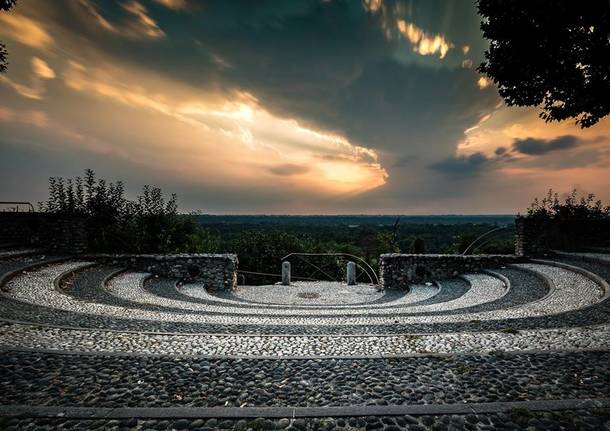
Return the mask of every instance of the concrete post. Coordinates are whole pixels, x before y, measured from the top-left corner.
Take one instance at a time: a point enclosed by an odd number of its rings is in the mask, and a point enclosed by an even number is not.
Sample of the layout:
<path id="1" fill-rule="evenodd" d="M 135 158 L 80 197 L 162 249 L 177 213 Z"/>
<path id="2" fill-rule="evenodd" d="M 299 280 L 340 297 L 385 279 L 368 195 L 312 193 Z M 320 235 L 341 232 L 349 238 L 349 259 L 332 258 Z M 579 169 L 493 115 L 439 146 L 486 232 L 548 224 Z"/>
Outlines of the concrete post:
<path id="1" fill-rule="evenodd" d="M 356 265 L 354 262 L 350 261 L 347 264 L 347 284 L 350 285 L 356 285 Z"/>
<path id="2" fill-rule="evenodd" d="M 291 279 L 291 269 L 290 262 L 286 261 L 285 260 L 282 264 L 282 285 L 290 285 Z"/>

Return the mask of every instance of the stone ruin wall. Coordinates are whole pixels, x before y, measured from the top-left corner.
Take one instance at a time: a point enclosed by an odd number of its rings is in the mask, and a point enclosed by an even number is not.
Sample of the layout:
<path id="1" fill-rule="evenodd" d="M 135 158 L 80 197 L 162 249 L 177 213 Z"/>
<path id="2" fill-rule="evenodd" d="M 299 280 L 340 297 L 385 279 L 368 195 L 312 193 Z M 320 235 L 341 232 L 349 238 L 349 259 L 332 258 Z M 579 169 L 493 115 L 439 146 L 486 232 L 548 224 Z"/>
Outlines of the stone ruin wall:
<path id="1" fill-rule="evenodd" d="M 478 272 L 484 269 L 499 267 L 524 260 L 523 257 L 512 255 L 460 255 L 426 254 L 393 254 L 381 254 L 380 259 L 380 276 L 383 288 L 396 289 L 406 289 L 408 284 L 450 277 L 469 272 Z"/>
<path id="2" fill-rule="evenodd" d="M 83 258 L 123 266 L 133 270 L 148 272 L 159 276 L 175 278 L 190 282 L 202 282 L 208 290 L 213 291 L 234 290 L 237 285 L 237 272 L 238 260 L 236 254 L 179 254 L 157 255 L 133 254 L 96 254 L 83 256 Z"/>

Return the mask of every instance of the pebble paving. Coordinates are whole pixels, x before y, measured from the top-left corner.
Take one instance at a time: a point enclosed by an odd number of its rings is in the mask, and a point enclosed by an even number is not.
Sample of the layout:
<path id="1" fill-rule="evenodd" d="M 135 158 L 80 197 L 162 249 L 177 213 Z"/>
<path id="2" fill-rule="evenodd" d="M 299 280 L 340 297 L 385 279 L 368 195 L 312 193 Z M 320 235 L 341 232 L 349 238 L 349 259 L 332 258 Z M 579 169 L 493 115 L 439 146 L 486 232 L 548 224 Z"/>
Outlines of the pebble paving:
<path id="1" fill-rule="evenodd" d="M 605 409 L 550 411 L 537 412 L 524 409 L 514 409 L 507 412 L 479 414 L 473 413 L 465 415 L 377 416 L 358 417 L 292 418 L 270 419 L 263 418 L 247 419 L 142 419 L 135 418 L 111 420 L 107 419 L 87 420 L 56 418 L 12 418 L 0 419 L 0 426 L 8 431 L 27 430 L 72 430 L 76 429 L 117 431 L 126 429 L 143 430 L 265 430 L 284 429 L 293 431 L 368 430 L 393 431 L 404 430 L 423 431 L 427 430 L 440 431 L 488 431 L 492 430 L 515 431 L 529 431 L 568 430 L 597 431 L 610 429 L 610 413 Z"/>
<path id="2" fill-rule="evenodd" d="M 387 313 L 383 310 L 376 311 L 375 315 L 360 313 L 353 315 L 338 313 L 330 317 L 309 317 L 305 314 L 301 314 L 278 317 L 261 313 L 246 314 L 237 318 L 226 314 L 230 310 L 214 309 L 217 314 L 208 313 L 202 314 L 187 313 L 183 310 L 169 312 L 120 307 L 105 304 L 83 302 L 55 290 L 53 280 L 66 271 L 74 270 L 89 264 L 88 262 L 70 262 L 53 266 L 18 277 L 7 284 L 8 293 L 16 300 L 73 312 L 81 312 L 91 314 L 159 321 L 171 321 L 227 324 L 236 322 L 266 325 L 314 325 L 321 326 L 350 324 L 363 326 L 396 323 L 423 323 L 464 322 L 475 320 L 511 319 L 562 313 L 594 304 L 602 298 L 603 292 L 601 286 L 582 275 L 560 268 L 537 264 L 521 264 L 520 267 L 540 272 L 553 280 L 556 288 L 542 300 L 507 309 L 458 314 L 444 314 L 437 304 L 411 308 L 411 314 L 415 311 L 438 311 L 440 314 L 415 315 L 402 315 L 398 313 Z M 471 274 L 466 276 L 473 286 L 467 293 L 448 306 L 450 310 L 472 304 L 469 300 L 488 302 L 494 298 L 502 297 L 506 290 L 500 280 L 483 274 Z M 129 272 L 118 276 L 111 280 L 108 289 L 116 295 L 129 295 L 127 299 L 136 301 L 137 291 L 142 291 L 141 286 L 148 274 L 144 273 Z M 489 282 L 489 293 L 482 292 L 478 298 L 465 298 L 478 285 Z M 236 314 L 245 310 L 235 308 L 232 312 Z"/>
<path id="3" fill-rule="evenodd" d="M 367 316 L 400 315 L 420 313 L 435 313 L 461 309 L 468 305 L 473 306 L 493 301 L 504 296 L 507 291 L 500 280 L 483 274 L 466 275 L 472 286 L 462 297 L 448 302 L 416 306 L 414 305 L 404 311 L 400 307 L 387 309 L 387 307 L 362 307 L 337 310 L 338 309 L 295 309 L 286 307 L 272 310 L 265 306 L 256 308 L 244 309 L 240 307 L 222 306 L 194 303 L 160 297 L 151 293 L 144 288 L 144 280 L 126 281 L 119 279 L 113 280 L 108 284 L 107 289 L 110 293 L 121 299 L 135 302 L 139 304 L 161 306 L 184 312 L 203 312 L 207 314 L 220 313 L 225 314 L 276 316 L 274 315 L 319 317 L 326 316 L 361 316 L 365 311 Z M 301 283 L 298 289 L 293 290 L 291 297 L 306 289 L 314 292 L 322 288 L 319 286 L 313 287 Z M 272 293 L 276 298 L 282 296 L 281 288 L 274 286 Z M 423 297 L 416 295 L 412 297 L 405 295 L 406 300 L 412 299 L 419 302 Z M 350 295 L 359 296 L 359 291 L 353 291 Z M 428 288 L 428 286 L 416 286 L 420 288 Z M 204 291 L 201 286 L 198 291 Z M 125 276 L 130 278 L 132 273 Z M 144 273 L 142 277 L 148 276 Z"/>
<path id="4" fill-rule="evenodd" d="M 74 355 L 11 351 L 0 356 L 0 404 L 102 407 L 228 407 L 290 406 L 294 407 L 443 404 L 536 400 L 610 398 L 610 352 L 593 352 L 469 355 L 445 357 L 424 356 L 404 358 L 346 359 L 214 359 L 130 356 Z"/>
<path id="5" fill-rule="evenodd" d="M 413 285 L 408 292 L 397 290 L 387 290 L 381 298 L 387 298 L 382 302 L 378 299 L 367 304 L 353 305 L 338 305 L 327 298 L 328 305 L 321 305 L 315 302 L 316 300 L 303 301 L 298 304 L 291 305 L 291 309 L 374 309 L 409 305 L 419 303 L 435 296 L 439 293 L 439 287 L 432 285 Z M 201 284 L 194 283 L 184 285 L 176 288 L 178 295 L 169 296 L 166 294 L 159 295 L 160 289 L 156 290 L 155 294 L 169 299 L 188 300 L 207 304 L 217 302 L 223 304 L 228 304 L 242 307 L 246 306 L 255 307 L 259 307 L 262 305 L 267 308 L 286 308 L 285 305 L 273 303 L 264 303 L 241 299 L 237 296 L 224 294 L 224 296 L 208 293 Z M 275 297 L 282 296 L 282 288 L 275 286 L 269 286 L 272 290 Z M 296 293 L 318 293 L 315 291 L 301 288 L 301 292 Z M 239 287 L 240 290 L 250 288 L 248 287 Z M 308 304 L 306 307 L 302 304 Z"/>
<path id="6" fill-rule="evenodd" d="M 1 287 L 0 300 L 0 406 L 10 405 L 101 408 L 270 408 L 279 407 L 312 408 L 407 406 L 459 406 L 486 403 L 610 399 L 610 300 L 603 284 L 570 269 L 532 262 L 494 270 L 511 281 L 508 289 L 499 277 L 483 273 L 466 275 L 464 279 L 440 280 L 440 286 L 415 286 L 408 292 L 379 292 L 366 284 L 353 287 L 338 285 L 330 292 L 321 285 L 301 283 L 286 291 L 283 286 L 245 288 L 231 295 L 213 296 L 196 285 L 176 286 L 173 280 L 150 278 L 148 274 L 131 272 L 116 274 L 120 267 L 88 266 L 89 262 L 70 261 L 58 263 L 53 256 L 18 256 L 8 254 L 0 260 L 0 276 L 25 269 Z M 309 430 L 344 429 L 485 430 L 610 429 L 610 410 L 590 407 L 580 410 L 532 411 L 522 408 L 497 413 L 439 414 L 346 417 L 209 419 L 188 418 L 74 419 L 58 417 L 0 417 L 0 429 L 132 429 L 136 430 L 191 429 L 276 429 Z M 610 264 L 596 255 L 559 255 L 556 260 L 584 268 L 610 281 Z"/>

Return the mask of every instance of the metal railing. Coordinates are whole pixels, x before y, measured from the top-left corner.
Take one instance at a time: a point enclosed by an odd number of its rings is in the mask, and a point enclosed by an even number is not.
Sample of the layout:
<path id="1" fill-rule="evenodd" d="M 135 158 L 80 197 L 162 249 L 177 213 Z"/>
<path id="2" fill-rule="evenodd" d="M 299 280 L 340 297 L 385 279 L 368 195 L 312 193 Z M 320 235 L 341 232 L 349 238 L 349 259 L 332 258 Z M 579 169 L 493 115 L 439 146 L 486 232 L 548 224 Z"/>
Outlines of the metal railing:
<path id="1" fill-rule="evenodd" d="M 371 284 L 378 286 L 380 285 L 379 278 L 374 270 L 363 258 L 347 253 L 296 253 L 291 253 L 281 258 L 281 262 L 294 255 L 307 264 L 314 267 L 318 271 L 331 279 L 337 280 L 321 268 L 303 257 L 308 256 L 331 256 L 348 257 L 356 260 L 355 264 L 368 276 Z"/>
<path id="2" fill-rule="evenodd" d="M 0 201 L 0 212 L 35 212 L 34 206 L 30 202 L 24 201 Z M 21 206 L 27 207 L 27 211 L 20 211 Z M 9 205 L 11 207 L 4 207 Z"/>
<path id="3" fill-rule="evenodd" d="M 462 253 L 462 255 L 466 255 L 470 252 L 482 247 L 490 242 L 494 238 L 495 234 L 501 231 L 511 228 L 510 226 L 500 226 L 502 227 L 497 227 L 486 232 L 482 234 L 470 243 Z M 486 240 L 481 243 L 480 241 L 486 238 Z"/>
<path id="4" fill-rule="evenodd" d="M 280 279 L 282 278 L 282 274 L 268 273 L 264 272 L 260 272 L 245 270 L 237 270 L 237 275 L 242 278 L 243 282 L 242 285 L 245 285 L 245 276 L 246 274 L 262 276 L 271 277 L 276 277 Z M 314 278 L 295 276 L 291 277 L 296 280 L 313 281 L 319 281 Z"/>

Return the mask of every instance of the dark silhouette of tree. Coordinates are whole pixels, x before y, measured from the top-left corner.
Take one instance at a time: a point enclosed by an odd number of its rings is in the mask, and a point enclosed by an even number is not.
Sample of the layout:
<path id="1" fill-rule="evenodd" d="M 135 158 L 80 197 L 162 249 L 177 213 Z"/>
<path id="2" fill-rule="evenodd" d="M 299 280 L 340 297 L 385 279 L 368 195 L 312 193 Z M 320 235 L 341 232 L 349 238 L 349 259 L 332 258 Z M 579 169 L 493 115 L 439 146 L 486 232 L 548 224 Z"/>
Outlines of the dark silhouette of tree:
<path id="1" fill-rule="evenodd" d="M 97 177 L 92 170 L 87 169 L 84 176 L 71 179 L 52 176 L 49 180 L 49 200 L 39 204 L 41 211 L 85 218 L 87 227 L 89 247 L 94 252 L 125 252 L 158 253 L 209 251 L 217 246 L 207 232 L 203 230 L 194 217 L 178 214 L 177 198 L 173 193 L 166 201 L 159 187 L 144 186 L 142 193 L 133 200 L 126 199 L 124 185 L 120 181 L 112 183 Z"/>
<path id="2" fill-rule="evenodd" d="M 411 253 L 416 254 L 424 254 L 425 252 L 425 241 L 421 238 L 418 237 L 413 240 L 411 247 Z"/>
<path id="3" fill-rule="evenodd" d="M 7 57 L 8 53 L 4 44 L 0 42 L 0 73 L 5 72 L 7 68 Z M 16 4 L 16 0 L 0 0 L 0 11 L 7 11 Z"/>
<path id="4" fill-rule="evenodd" d="M 610 219 L 610 206 L 606 206 L 592 194 L 579 197 L 578 191 L 575 189 L 562 200 L 560 200 L 559 194 L 550 189 L 546 197 L 541 199 L 535 198 L 531 205 L 527 210 L 526 218 L 534 219 L 543 221 L 554 220 L 591 220 Z"/>
<path id="5" fill-rule="evenodd" d="M 583 128 L 590 127 L 610 113 L 610 1 L 572 1 L 538 0 L 519 1 L 509 0 L 478 0 L 478 10 L 483 19 L 481 26 L 484 37 L 490 40 L 490 47 L 485 53 L 486 60 L 476 70 L 486 75 L 496 84 L 499 92 L 509 106 L 539 106 L 542 110 L 539 116 L 547 122 L 564 120 L 572 118 Z"/>

